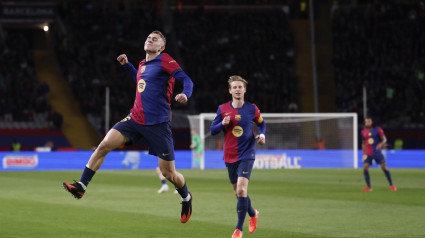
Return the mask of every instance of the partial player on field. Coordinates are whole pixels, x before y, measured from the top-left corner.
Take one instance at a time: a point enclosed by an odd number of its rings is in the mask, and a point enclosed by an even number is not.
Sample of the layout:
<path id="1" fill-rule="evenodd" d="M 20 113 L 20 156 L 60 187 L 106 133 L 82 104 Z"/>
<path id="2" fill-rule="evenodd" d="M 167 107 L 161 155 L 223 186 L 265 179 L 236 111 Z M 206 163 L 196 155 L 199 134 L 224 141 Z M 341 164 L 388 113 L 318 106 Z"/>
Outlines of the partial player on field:
<path id="1" fill-rule="evenodd" d="M 248 195 L 248 184 L 253 167 L 255 158 L 255 144 L 257 138 L 257 143 L 261 145 L 265 144 L 265 138 L 266 126 L 264 121 L 260 114 L 260 111 L 256 105 L 245 101 L 244 96 L 246 92 L 247 81 L 239 76 L 235 75 L 230 77 L 228 81 L 229 92 L 232 96 L 232 100 L 219 106 L 216 116 L 212 123 L 210 130 L 212 135 L 217 135 L 220 131 L 224 131 L 225 136 L 223 149 L 224 155 L 224 161 L 228 171 L 228 175 L 237 199 L 237 210 L 238 222 L 232 238 L 242 238 L 243 226 L 247 211 L 250 217 L 249 222 L 249 232 L 252 233 L 256 230 L 257 225 L 258 211 L 252 207 L 250 198 Z M 254 136 L 253 125 L 253 121 L 258 125 L 259 135 Z"/>
<path id="2" fill-rule="evenodd" d="M 373 191 L 370 181 L 369 168 L 373 161 L 379 164 L 387 179 L 389 183 L 391 191 L 397 191 L 396 187 L 393 185 L 391 176 L 390 172 L 387 167 L 385 159 L 381 151 L 384 147 L 387 140 L 384 133 L 383 129 L 380 127 L 375 125 L 373 118 L 369 117 L 364 118 L 365 128 L 361 132 L 363 157 L 362 155 L 364 177 L 367 185 L 362 191 Z"/>
<path id="3" fill-rule="evenodd" d="M 191 143 L 190 148 L 192 151 L 192 168 L 195 169 L 199 169 L 200 167 L 200 163 L 202 151 L 202 142 L 198 133 L 193 129 L 191 129 Z"/>

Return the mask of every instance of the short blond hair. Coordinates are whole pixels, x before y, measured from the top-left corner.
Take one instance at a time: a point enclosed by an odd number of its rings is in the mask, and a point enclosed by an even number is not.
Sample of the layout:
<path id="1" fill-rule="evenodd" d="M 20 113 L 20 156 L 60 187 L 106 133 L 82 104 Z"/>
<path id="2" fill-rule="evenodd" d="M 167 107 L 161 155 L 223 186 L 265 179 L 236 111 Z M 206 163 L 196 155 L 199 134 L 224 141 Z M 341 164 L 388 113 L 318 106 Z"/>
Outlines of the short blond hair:
<path id="1" fill-rule="evenodd" d="M 231 83 L 236 81 L 240 81 L 243 82 L 245 89 L 247 86 L 248 82 L 240 76 L 236 75 L 232 75 L 234 76 L 230 76 L 228 80 L 228 85 L 230 90 L 231 86 Z"/>
<path id="2" fill-rule="evenodd" d="M 163 33 L 157 30 L 154 31 L 149 34 L 158 34 L 164 42 L 164 47 L 166 44 L 166 37 L 162 34 Z"/>

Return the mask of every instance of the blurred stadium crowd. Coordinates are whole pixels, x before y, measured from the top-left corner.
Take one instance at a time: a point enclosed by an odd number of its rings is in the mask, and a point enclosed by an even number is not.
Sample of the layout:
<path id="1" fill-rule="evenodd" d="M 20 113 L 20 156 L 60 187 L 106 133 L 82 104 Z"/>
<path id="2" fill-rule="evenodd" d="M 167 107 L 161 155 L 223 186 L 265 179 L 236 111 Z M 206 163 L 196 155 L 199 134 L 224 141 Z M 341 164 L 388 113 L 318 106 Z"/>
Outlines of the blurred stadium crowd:
<path id="1" fill-rule="evenodd" d="M 58 12 L 66 30 L 66 34 L 53 31 L 55 51 L 63 72 L 84 114 L 96 125 L 103 125 L 105 94 L 106 85 L 111 89 L 111 125 L 127 115 L 133 104 L 135 87 L 132 80 L 116 61 L 118 54 L 125 53 L 136 67 L 144 57 L 143 45 L 147 35 L 153 30 L 163 30 L 168 39 L 166 52 L 176 59 L 195 83 L 194 93 L 188 106 L 172 105 L 175 110 L 193 114 L 204 112 L 215 112 L 219 104 L 229 100 L 226 81 L 230 75 L 238 74 L 249 80 L 247 100 L 260 105 L 263 112 L 298 112 L 297 81 L 294 71 L 294 58 L 296 54 L 290 22 L 291 15 L 280 8 L 268 7 L 240 9 L 232 8 L 217 10 L 200 6 L 186 9 L 177 7 L 167 11 L 155 1 L 146 1 L 144 5 L 129 7 L 122 1 L 105 3 L 96 1 L 61 1 Z M 383 1 L 385 3 L 335 7 L 332 12 L 332 27 L 334 51 L 333 61 L 337 96 L 335 101 L 338 112 L 358 112 L 362 117 L 362 87 L 366 86 L 368 94 L 368 112 L 376 116 L 378 121 L 392 127 L 417 126 L 424 124 L 425 112 L 425 31 L 424 6 L 419 4 L 397 6 Z M 20 128 L 7 122 L 31 122 L 30 127 L 45 126 L 42 121 L 49 121 L 47 126 L 60 127 L 61 118 L 50 107 L 46 99 L 49 90 L 48 86 L 37 83 L 29 38 L 10 29 L 3 28 L 4 40 L 1 45 L 0 72 L 0 128 Z M 180 91 L 180 85 L 176 84 L 175 92 Z M 169 14 L 165 18 L 159 16 Z M 162 19 L 169 19 L 166 23 Z"/>
<path id="2" fill-rule="evenodd" d="M 424 78 L 425 72 L 425 4 L 399 5 L 392 4 L 388 3 L 345 8 L 341 7 L 334 11 L 332 19 L 333 33 L 334 57 L 333 61 L 337 96 L 336 100 L 338 112 L 356 112 L 362 115 L 363 99 L 363 85 L 367 89 L 368 113 L 375 116 L 379 124 L 383 124 L 389 127 L 423 127 L 425 120 L 425 82 Z"/>

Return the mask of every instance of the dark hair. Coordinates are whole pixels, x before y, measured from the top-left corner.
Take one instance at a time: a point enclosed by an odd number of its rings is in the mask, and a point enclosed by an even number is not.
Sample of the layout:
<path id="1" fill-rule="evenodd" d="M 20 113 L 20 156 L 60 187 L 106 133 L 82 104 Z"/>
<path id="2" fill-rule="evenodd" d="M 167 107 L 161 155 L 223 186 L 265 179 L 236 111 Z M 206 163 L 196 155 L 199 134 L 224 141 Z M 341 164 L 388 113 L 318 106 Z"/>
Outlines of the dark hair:
<path id="1" fill-rule="evenodd" d="M 367 116 L 363 119 L 370 119 L 372 122 L 372 128 L 376 127 L 375 126 L 375 119 L 371 116 Z"/>

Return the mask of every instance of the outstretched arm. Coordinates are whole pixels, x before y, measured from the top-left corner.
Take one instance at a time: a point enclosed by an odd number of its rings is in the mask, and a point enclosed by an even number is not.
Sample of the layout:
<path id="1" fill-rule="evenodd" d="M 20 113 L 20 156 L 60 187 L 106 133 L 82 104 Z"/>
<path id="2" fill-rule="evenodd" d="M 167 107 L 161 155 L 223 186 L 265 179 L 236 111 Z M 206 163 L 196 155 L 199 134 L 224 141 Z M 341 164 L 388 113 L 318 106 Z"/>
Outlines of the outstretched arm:
<path id="1" fill-rule="evenodd" d="M 117 61 L 119 61 L 119 62 L 124 68 L 128 70 L 132 78 L 136 83 L 137 81 L 137 69 L 130 63 L 129 62 L 127 56 L 125 54 L 121 54 L 121 55 L 117 57 Z"/>

